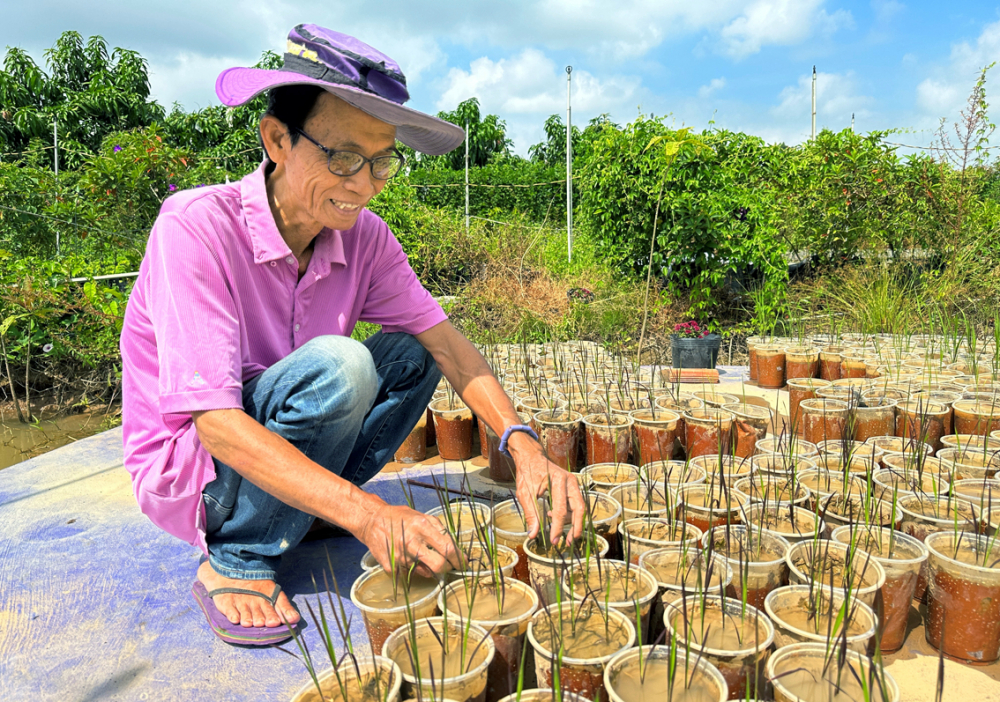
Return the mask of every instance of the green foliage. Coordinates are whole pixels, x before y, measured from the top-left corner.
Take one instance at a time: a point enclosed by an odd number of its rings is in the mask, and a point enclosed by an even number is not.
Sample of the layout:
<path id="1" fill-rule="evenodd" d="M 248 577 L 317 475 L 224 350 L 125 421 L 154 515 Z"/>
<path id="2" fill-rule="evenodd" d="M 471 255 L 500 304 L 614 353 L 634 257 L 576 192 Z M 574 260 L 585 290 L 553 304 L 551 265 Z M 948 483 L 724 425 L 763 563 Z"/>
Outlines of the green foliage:
<path id="1" fill-rule="evenodd" d="M 656 118 L 641 117 L 622 130 L 604 128 L 594 140 L 582 166 L 581 219 L 595 231 L 602 253 L 624 270 L 639 275 L 650 263 L 650 244 L 658 200 L 660 213 L 652 262 L 654 275 L 664 277 L 671 292 L 689 294 L 692 314 L 705 319 L 719 300 L 719 293 L 733 276 L 759 282 L 775 305 L 780 305 L 787 274 L 778 227 L 779 195 L 784 176 L 782 147 L 767 146 L 762 140 L 747 135 L 723 131 L 711 131 L 696 135 L 687 130 L 672 131 Z"/>
<path id="2" fill-rule="evenodd" d="M 478 98 L 471 98 L 460 103 L 455 111 L 438 113 L 438 117 L 468 130 L 469 167 L 482 167 L 498 158 L 509 156 L 512 142 L 506 135 L 506 123 L 495 115 L 481 116 Z M 447 154 L 436 156 L 421 155 L 416 158 L 408 157 L 414 169 L 424 169 L 445 168 L 455 170 L 465 170 L 465 150 L 464 145 Z"/>

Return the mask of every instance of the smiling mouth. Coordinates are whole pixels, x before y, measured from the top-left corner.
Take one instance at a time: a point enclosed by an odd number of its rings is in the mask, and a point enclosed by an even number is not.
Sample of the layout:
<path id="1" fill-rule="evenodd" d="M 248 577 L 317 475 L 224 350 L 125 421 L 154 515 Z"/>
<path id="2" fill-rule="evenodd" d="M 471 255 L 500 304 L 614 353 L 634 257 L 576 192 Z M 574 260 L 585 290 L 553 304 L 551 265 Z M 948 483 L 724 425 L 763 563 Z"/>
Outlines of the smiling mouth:
<path id="1" fill-rule="evenodd" d="M 357 212 L 362 206 L 353 204 L 341 202 L 331 199 L 330 200 L 331 204 L 337 209 L 343 212 L 348 213 Z"/>

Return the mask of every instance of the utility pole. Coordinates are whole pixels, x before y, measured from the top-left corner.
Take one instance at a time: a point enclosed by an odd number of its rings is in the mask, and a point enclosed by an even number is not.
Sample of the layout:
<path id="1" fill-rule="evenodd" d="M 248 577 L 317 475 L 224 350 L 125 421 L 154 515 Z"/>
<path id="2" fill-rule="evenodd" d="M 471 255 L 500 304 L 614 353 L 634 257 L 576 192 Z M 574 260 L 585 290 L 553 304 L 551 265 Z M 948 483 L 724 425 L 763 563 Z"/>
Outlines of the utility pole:
<path id="1" fill-rule="evenodd" d="M 59 163 L 58 150 L 58 140 L 57 117 L 54 116 L 53 128 L 54 142 L 54 169 L 56 186 L 58 190 Z M 57 256 L 59 256 L 61 247 L 60 236 L 60 230 L 56 227 L 56 242 Z"/>
<path id="2" fill-rule="evenodd" d="M 571 80 L 572 66 L 566 66 L 567 78 L 567 109 L 566 132 L 566 191 L 567 213 L 567 241 L 568 261 L 571 262 L 572 258 L 573 237 L 572 233 L 573 207 L 572 172 L 572 129 L 571 106 Z"/>
<path id="3" fill-rule="evenodd" d="M 852 114 L 851 128 L 852 134 L 855 130 L 855 115 L 853 112 Z"/>
<path id="4" fill-rule="evenodd" d="M 465 122 L 465 224 L 466 234 L 469 234 L 470 218 L 469 195 L 469 123 L 467 119 Z"/>
<path id="5" fill-rule="evenodd" d="M 816 137 L 816 96 L 817 80 L 816 65 L 813 66 L 812 83 L 812 115 L 811 138 L 814 141 Z"/>

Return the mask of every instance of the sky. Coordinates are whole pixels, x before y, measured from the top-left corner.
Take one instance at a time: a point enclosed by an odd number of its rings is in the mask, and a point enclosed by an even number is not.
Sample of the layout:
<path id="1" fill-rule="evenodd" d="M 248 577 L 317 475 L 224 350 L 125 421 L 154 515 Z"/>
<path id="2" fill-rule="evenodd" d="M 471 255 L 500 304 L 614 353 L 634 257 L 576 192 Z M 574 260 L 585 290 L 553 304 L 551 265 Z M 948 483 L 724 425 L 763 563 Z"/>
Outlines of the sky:
<path id="1" fill-rule="evenodd" d="M 167 108 L 176 101 L 189 110 L 217 104 L 213 81 L 224 67 L 253 64 L 267 48 L 282 54 L 287 32 L 298 23 L 313 23 L 356 36 L 396 59 L 408 77 L 412 107 L 430 112 L 454 109 L 460 101 L 477 96 L 485 110 L 503 118 L 518 154 L 542 139 L 545 118 L 566 111 L 566 65 L 573 65 L 573 123 L 578 126 L 603 113 L 622 125 L 642 114 L 665 115 L 672 124 L 703 129 L 711 125 L 755 134 L 770 142 L 800 143 L 810 137 L 810 96 L 813 65 L 817 71 L 817 128 L 844 129 L 855 119 L 856 131 L 900 129 L 890 140 L 921 146 L 930 143 L 941 119 L 956 122 L 981 67 L 1000 59 L 1000 6 L 971 0 L 959 3 L 889 0 L 512 0 L 504 2 L 391 0 L 356 2 L 304 0 L 173 0 L 161 3 L 105 0 L 8 0 L 0 28 L 0 46 L 21 46 L 41 63 L 44 52 L 65 29 L 104 37 L 110 44 L 139 51 L 149 61 L 153 97 Z"/>

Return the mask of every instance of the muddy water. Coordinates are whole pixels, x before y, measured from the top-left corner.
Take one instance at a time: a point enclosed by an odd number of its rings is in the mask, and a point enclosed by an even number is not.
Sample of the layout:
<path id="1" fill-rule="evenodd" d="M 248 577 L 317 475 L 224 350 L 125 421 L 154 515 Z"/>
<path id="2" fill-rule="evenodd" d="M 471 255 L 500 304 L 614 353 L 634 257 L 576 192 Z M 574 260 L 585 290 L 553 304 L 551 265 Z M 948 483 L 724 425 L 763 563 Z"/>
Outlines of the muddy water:
<path id="1" fill-rule="evenodd" d="M 413 602 L 422 599 L 436 590 L 438 586 L 438 581 L 413 575 L 409 581 L 409 589 L 405 587 L 405 577 L 400 576 L 394 586 L 392 577 L 387 573 L 382 572 L 379 576 L 374 577 L 366 582 L 358 591 L 358 599 L 370 607 L 378 609 L 388 609 L 404 606 L 408 602 Z"/>
<path id="2" fill-rule="evenodd" d="M 690 678 L 685 676 L 685 667 L 680 655 L 673 672 L 670 660 L 663 658 L 653 658 L 643 661 L 643 668 L 641 672 L 637 663 L 623 669 L 613 681 L 614 690 L 624 702 L 716 702 L 719 698 L 718 688 L 708 679 L 700 675 L 695 675 Z"/>
<path id="3" fill-rule="evenodd" d="M 608 618 L 594 607 L 586 607 L 579 610 L 575 617 L 568 611 L 564 611 L 561 618 L 557 612 L 551 620 L 544 620 L 534 628 L 534 635 L 539 644 L 548 651 L 557 651 L 556 642 L 561 643 L 563 656 L 567 658 L 584 659 L 601 658 L 621 650 L 629 644 L 631 634 L 628 628 L 614 618 Z"/>
<path id="4" fill-rule="evenodd" d="M 471 619 L 475 621 L 484 621 L 491 622 L 519 618 L 531 612 L 535 603 L 525 595 L 512 588 L 498 588 L 491 583 L 475 583 L 465 587 L 459 587 L 450 592 L 450 597 L 447 603 L 448 608 L 462 616 L 468 616 L 471 601 Z"/>
<path id="5" fill-rule="evenodd" d="M 76 414 L 49 420 L 43 420 L 35 425 L 21 424 L 15 417 L 7 416 L 0 423 L 0 470 L 7 467 L 103 431 L 108 426 L 102 426 L 105 414 Z"/>
<path id="6" fill-rule="evenodd" d="M 434 632 L 426 628 L 417 630 L 414 654 L 413 640 L 408 640 L 406 646 L 395 659 L 404 675 L 417 675 L 412 658 L 416 658 L 419 662 L 421 678 L 429 679 L 433 669 L 433 679 L 437 681 L 462 675 L 483 662 L 487 654 L 486 646 L 478 646 L 479 642 L 475 637 L 470 639 L 464 651 L 462 637 L 457 630 L 450 629 L 447 633 L 441 630 L 442 626 L 438 623 Z M 475 658 L 469 657 L 475 651 Z"/>

